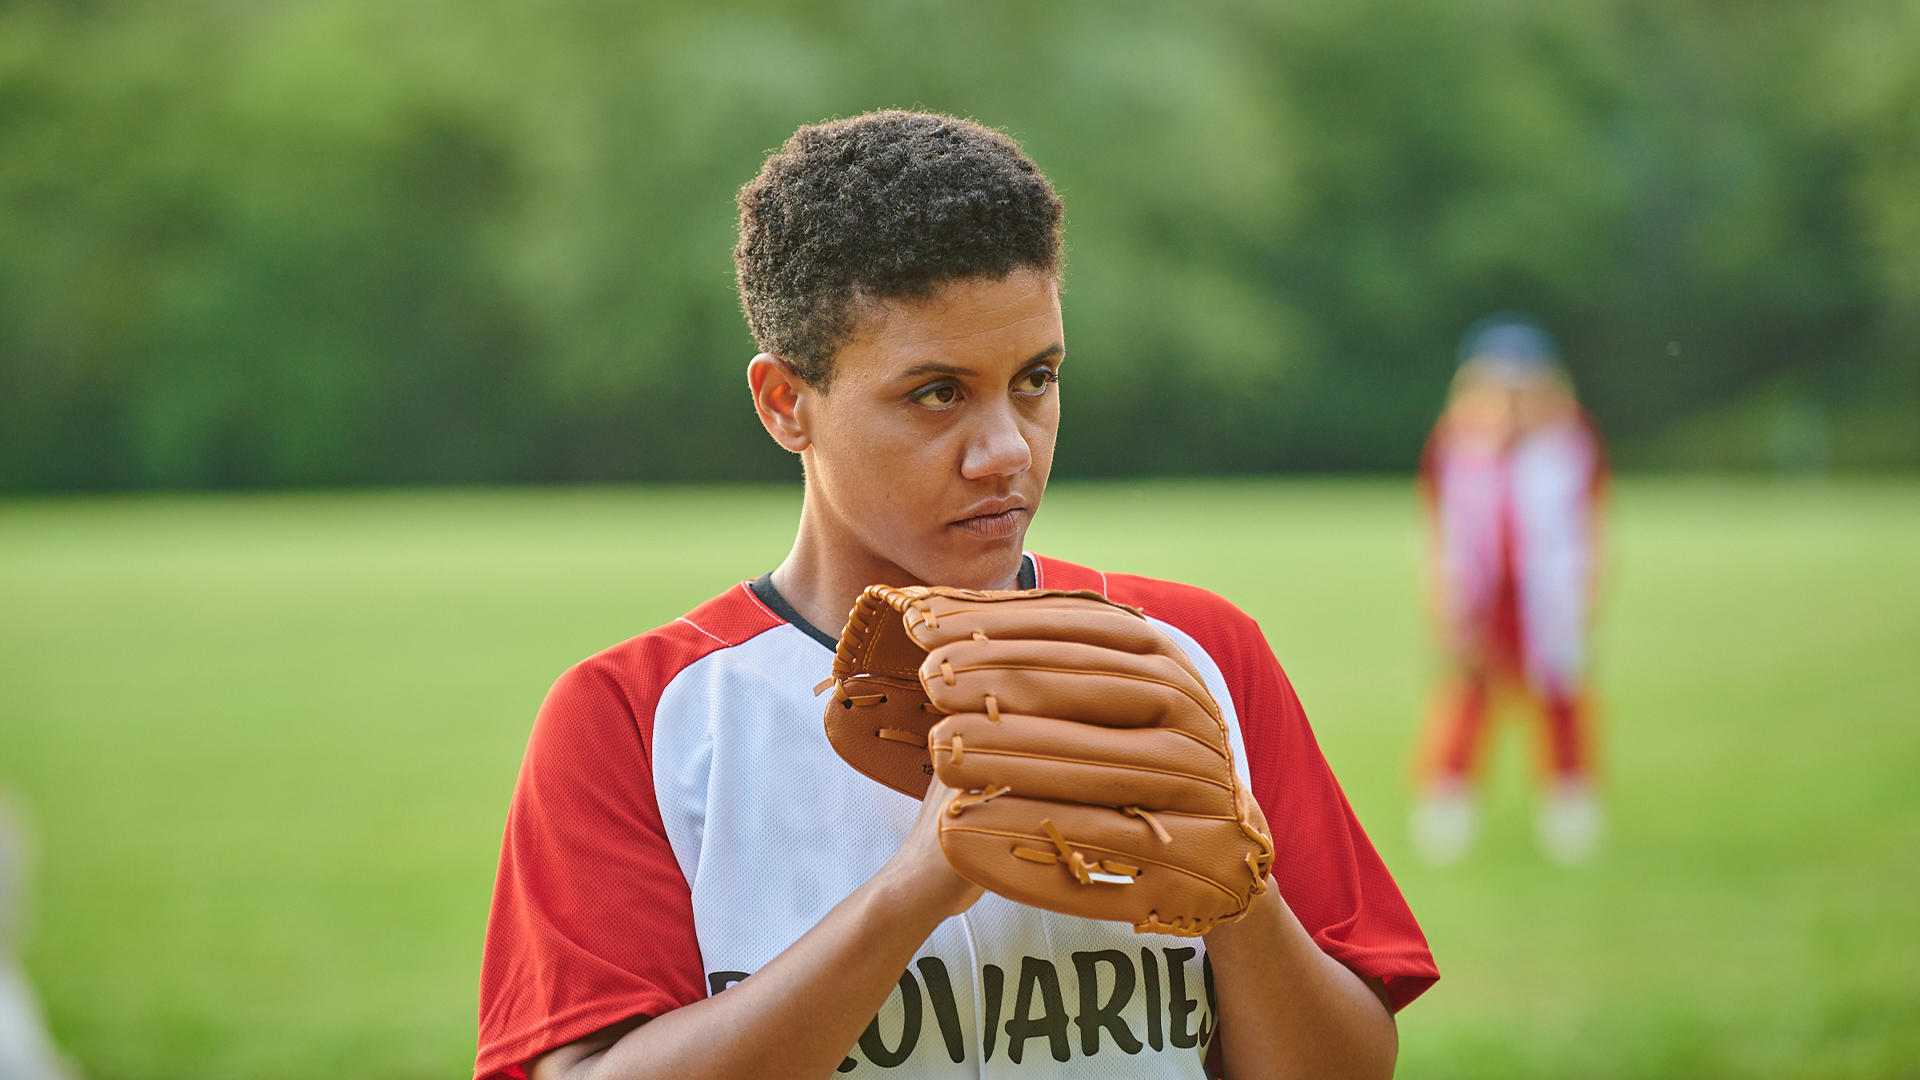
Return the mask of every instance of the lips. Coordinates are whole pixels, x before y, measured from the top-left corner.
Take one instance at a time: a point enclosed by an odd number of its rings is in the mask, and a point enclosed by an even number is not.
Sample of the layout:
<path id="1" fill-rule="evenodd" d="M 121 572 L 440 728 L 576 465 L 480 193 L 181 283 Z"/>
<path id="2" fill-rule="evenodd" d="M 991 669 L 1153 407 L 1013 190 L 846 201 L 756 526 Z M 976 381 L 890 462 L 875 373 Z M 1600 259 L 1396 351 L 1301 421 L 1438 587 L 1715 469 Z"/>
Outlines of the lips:
<path id="1" fill-rule="evenodd" d="M 1011 537 L 1018 533 L 1028 513 L 1027 507 L 1017 504 L 1000 503 L 981 507 L 979 512 L 953 522 L 952 526 L 984 539 L 1003 539 Z"/>

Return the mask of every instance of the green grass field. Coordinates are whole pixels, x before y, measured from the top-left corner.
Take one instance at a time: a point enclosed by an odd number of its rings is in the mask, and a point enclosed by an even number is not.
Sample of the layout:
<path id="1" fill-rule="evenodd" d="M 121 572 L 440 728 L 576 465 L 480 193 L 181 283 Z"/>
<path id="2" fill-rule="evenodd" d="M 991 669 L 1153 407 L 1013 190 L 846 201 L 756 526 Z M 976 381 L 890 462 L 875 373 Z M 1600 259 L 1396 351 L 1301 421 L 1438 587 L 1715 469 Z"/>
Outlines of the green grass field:
<path id="1" fill-rule="evenodd" d="M 479 949 L 500 828 L 527 727 L 546 686 L 572 660 L 661 622 L 779 559 L 792 535 L 796 490 L 756 488 L 503 491 L 28 500 L 0 502 L 0 779 L 35 828 L 40 855 L 28 961 L 59 1037 L 95 1080 L 460 1076 L 471 1061 Z M 1628 480 L 1620 485 L 1599 654 L 1612 830 L 1601 858 L 1577 872 L 1548 867 L 1531 848 L 1523 748 L 1504 743 L 1481 847 L 1460 867 L 1432 872 L 1413 863 L 1403 836 L 1408 755 L 1431 669 L 1415 592 L 1418 530 L 1411 490 L 1397 482 L 1177 482 L 1057 486 L 1031 537 L 1034 548 L 1103 567 L 1187 579 L 1225 594 L 1258 617 L 1298 686 L 1333 764 L 1428 931 L 1446 978 L 1402 1017 L 1404 1077 L 1920 1077 L 1920 483 Z"/>

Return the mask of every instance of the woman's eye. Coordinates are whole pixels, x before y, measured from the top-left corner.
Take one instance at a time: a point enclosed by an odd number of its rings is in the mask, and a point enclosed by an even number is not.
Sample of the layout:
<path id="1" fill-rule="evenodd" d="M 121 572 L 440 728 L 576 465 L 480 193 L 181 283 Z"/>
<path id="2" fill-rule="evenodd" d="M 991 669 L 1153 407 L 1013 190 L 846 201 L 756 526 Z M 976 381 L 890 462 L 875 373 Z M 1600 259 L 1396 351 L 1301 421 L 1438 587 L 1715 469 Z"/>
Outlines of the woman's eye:
<path id="1" fill-rule="evenodd" d="M 922 406 L 937 409 L 944 409 L 954 404 L 958 396 L 957 389 L 952 383 L 942 383 L 911 394 L 911 400 Z"/>
<path id="2" fill-rule="evenodd" d="M 1038 396 L 1045 393 L 1049 385 L 1057 381 L 1058 375 L 1049 368 L 1038 368 L 1024 375 L 1016 381 L 1014 388 L 1016 392 L 1031 396 Z"/>

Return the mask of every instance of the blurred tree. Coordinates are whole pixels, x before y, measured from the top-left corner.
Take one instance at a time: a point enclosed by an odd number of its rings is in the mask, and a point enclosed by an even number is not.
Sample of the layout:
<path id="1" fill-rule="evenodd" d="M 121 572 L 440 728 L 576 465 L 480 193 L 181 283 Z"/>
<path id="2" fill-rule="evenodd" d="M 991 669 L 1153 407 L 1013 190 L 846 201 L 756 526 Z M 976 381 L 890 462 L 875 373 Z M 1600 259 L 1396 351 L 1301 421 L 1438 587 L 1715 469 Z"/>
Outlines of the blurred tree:
<path id="1" fill-rule="evenodd" d="M 791 475 L 792 464 L 759 433 L 739 384 L 751 346 L 731 293 L 732 192 L 798 123 L 890 105 L 942 108 L 1007 128 L 1063 189 L 1069 212 L 1067 427 L 1059 468 L 1071 474 L 1409 467 L 1446 382 L 1459 330 L 1489 308 L 1524 306 L 1560 331 L 1589 404 L 1633 461 L 1686 464 L 1767 427 L 1738 417 L 1804 398 L 1826 409 L 1835 464 L 1920 465 L 1920 201 L 1919 9 L 1901 0 L 1842 0 L 1814 11 L 1776 1 L 1733 10 L 1701 0 L 1203 0 L 1176 10 L 1135 0 L 676 3 L 300 0 L 241 8 L 205 0 L 0 1 L 0 489 Z"/>

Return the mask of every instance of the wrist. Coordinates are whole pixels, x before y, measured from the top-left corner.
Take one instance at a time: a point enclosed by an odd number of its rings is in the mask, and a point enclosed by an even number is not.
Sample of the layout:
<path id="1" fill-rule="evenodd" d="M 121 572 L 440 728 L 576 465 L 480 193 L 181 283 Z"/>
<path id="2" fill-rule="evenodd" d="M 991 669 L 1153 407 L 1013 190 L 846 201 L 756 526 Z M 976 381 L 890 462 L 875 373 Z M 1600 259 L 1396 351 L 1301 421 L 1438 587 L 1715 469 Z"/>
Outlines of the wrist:
<path id="1" fill-rule="evenodd" d="M 1302 944 L 1318 950 L 1276 889 L 1270 887 L 1267 891 L 1254 897 L 1247 912 L 1238 920 L 1218 925 L 1204 935 L 1207 951 L 1219 961 L 1230 962 L 1241 954 L 1273 956 L 1276 949 Z"/>
<path id="2" fill-rule="evenodd" d="M 892 910 L 919 916 L 926 921 L 928 933 L 942 920 L 968 910 L 984 891 L 954 871 L 936 843 L 910 844 L 902 848 L 870 882 Z"/>

